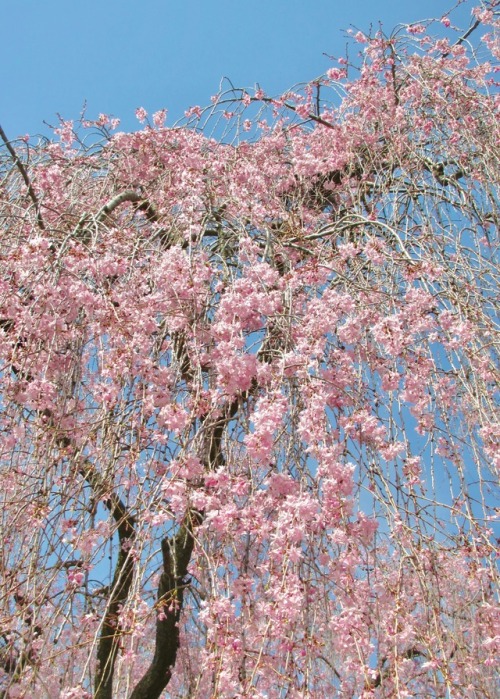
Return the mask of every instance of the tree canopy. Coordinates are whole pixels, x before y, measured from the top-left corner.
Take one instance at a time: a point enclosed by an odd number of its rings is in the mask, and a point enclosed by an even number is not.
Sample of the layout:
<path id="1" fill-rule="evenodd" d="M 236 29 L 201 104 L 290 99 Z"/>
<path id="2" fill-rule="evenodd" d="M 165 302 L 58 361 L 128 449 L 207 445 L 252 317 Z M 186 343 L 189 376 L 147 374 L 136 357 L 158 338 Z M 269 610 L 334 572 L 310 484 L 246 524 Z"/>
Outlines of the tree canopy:
<path id="1" fill-rule="evenodd" d="M 192 108 L 185 125 L 164 127 L 164 114 L 138 111 L 143 130 L 123 134 L 108 115 L 76 125 L 63 120 L 51 141 L 11 142 L 4 132 L 0 168 L 0 358 L 1 364 L 0 465 L 0 696 L 73 699 L 242 698 L 497 697 L 499 623 L 496 513 L 498 509 L 498 204 L 497 1 L 474 8 L 471 28 L 458 32 L 451 17 L 382 34 L 352 36 L 358 58 L 336 60 L 326 75 L 276 98 L 256 90 L 229 88 L 208 109 Z"/>

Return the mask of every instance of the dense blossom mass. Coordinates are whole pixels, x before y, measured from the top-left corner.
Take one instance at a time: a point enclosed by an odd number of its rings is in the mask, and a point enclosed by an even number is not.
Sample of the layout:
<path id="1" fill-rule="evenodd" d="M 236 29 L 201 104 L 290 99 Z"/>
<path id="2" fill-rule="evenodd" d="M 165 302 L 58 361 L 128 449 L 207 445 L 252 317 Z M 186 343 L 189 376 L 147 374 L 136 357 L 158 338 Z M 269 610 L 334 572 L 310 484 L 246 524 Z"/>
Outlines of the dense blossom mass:
<path id="1" fill-rule="evenodd" d="M 142 131 L 123 134 L 107 115 L 77 126 L 62 121 L 51 142 L 4 141 L 1 164 L 0 337 L 1 379 L 0 454 L 0 696 L 72 699 L 235 699 L 433 697 L 492 699 L 498 696 L 500 636 L 496 525 L 500 425 L 497 412 L 498 176 L 497 1 L 473 9 L 471 32 L 458 31 L 451 17 L 400 29 L 391 36 L 356 34 L 358 64 L 340 58 L 323 77 L 275 99 L 258 90 L 236 90 L 216 96 L 210 109 L 192 108 L 184 126 L 165 128 L 165 113 L 138 112 Z"/>

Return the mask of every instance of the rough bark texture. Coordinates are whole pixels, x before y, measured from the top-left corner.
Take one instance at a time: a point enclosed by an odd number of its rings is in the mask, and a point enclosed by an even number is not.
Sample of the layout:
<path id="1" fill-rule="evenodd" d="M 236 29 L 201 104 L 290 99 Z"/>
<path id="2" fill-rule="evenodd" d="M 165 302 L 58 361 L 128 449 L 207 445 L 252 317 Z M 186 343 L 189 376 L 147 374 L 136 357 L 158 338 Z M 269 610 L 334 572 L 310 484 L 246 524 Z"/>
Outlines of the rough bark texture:
<path id="1" fill-rule="evenodd" d="M 155 654 L 149 668 L 133 690 L 130 699 L 158 699 L 170 680 L 175 663 L 179 644 L 179 628 L 178 624 L 182 608 L 185 589 L 187 585 L 186 578 L 188 565 L 192 554 L 194 542 L 193 527 L 200 523 L 201 517 L 198 513 L 189 513 L 175 536 L 162 540 L 163 569 L 158 588 Z"/>

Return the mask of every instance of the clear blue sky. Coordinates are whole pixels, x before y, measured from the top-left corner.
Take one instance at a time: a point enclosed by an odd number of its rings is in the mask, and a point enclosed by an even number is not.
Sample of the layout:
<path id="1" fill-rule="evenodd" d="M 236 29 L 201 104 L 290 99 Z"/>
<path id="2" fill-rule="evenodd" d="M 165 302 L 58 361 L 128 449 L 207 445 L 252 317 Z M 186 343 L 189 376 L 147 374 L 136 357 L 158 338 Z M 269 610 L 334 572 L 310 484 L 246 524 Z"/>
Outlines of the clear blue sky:
<path id="1" fill-rule="evenodd" d="M 228 76 L 236 86 L 253 86 L 257 82 L 272 95 L 323 73 L 332 64 L 324 54 L 343 55 L 346 41 L 343 31 L 352 26 L 365 30 L 381 21 L 387 34 L 397 23 L 408 23 L 434 16 L 440 17 L 454 4 L 452 0 L 262 0 L 8 0 L 2 0 L 0 46 L 0 122 L 11 139 L 22 134 L 48 133 L 42 122 L 56 123 L 56 112 L 68 119 L 77 119 L 85 101 L 88 118 L 95 118 L 101 112 L 121 117 L 123 131 L 139 128 L 133 112 L 142 105 L 150 112 L 165 107 L 169 110 L 168 124 L 174 123 L 190 105 L 207 105 L 223 76 Z M 463 25 L 469 25 L 470 6 L 459 10 Z"/>

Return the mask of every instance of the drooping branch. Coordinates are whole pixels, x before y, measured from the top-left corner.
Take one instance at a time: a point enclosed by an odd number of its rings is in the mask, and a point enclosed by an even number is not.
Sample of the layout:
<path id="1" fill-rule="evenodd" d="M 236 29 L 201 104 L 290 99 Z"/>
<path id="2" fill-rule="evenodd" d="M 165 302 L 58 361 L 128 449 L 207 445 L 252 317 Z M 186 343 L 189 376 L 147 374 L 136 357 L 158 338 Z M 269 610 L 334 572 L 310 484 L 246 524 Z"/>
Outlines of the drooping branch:
<path id="1" fill-rule="evenodd" d="M 0 135 L 5 145 L 21 175 L 24 181 L 28 191 L 28 193 L 35 207 L 37 218 L 37 225 L 41 230 L 45 230 L 45 225 L 41 213 L 40 203 L 32 185 L 30 178 L 24 165 L 13 148 L 11 143 L 0 124 Z"/>
<path id="2" fill-rule="evenodd" d="M 36 659 L 36 653 L 33 648 L 33 643 L 42 633 L 42 629 L 40 625 L 34 622 L 33 614 L 33 610 L 30 606 L 26 606 L 26 601 L 23 595 L 17 592 L 13 596 L 17 607 L 20 609 L 24 622 L 27 627 L 26 633 L 22 635 L 22 645 L 21 649 L 17 648 L 9 634 L 2 633 L 1 638 L 6 644 L 0 648 L 0 668 L 10 676 L 10 682 L 13 684 L 17 682 L 28 665 L 33 664 Z M 0 699 L 8 699 L 9 695 L 9 689 L 0 691 Z"/>
<path id="3" fill-rule="evenodd" d="M 97 662 L 95 682 L 95 699 L 113 699 L 113 679 L 116 660 L 120 645 L 121 628 L 118 620 L 121 608 L 128 598 L 133 578 L 134 568 L 134 558 L 131 550 L 136 536 L 135 521 L 123 502 L 115 493 L 107 494 L 110 488 L 90 461 L 86 460 L 78 468 L 79 474 L 89 485 L 97 498 L 103 498 L 103 502 L 113 518 L 117 526 L 119 542 L 118 554 L 106 609 L 101 628 L 97 650 Z M 72 440 L 65 434 L 59 434 L 56 438 L 57 443 L 64 449 L 72 444 Z M 53 416 L 50 410 L 45 409 L 44 417 L 53 424 Z"/>
<path id="4" fill-rule="evenodd" d="M 135 529 L 135 521 L 120 498 L 114 493 L 108 494 L 109 486 L 90 461 L 86 460 L 78 467 L 78 473 L 89 485 L 97 498 L 102 498 L 117 526 L 119 542 L 119 549 L 107 605 L 101 628 L 97 650 L 97 662 L 95 682 L 95 699 L 113 699 L 113 681 L 115 665 L 120 644 L 121 628 L 118 620 L 120 609 L 127 600 L 133 579 L 134 567 L 134 559 L 131 551 L 136 534 Z M 67 449 L 74 442 L 64 433 L 56 434 L 56 442 L 63 449 Z M 25 653 L 20 656 L 14 671 L 14 678 L 31 658 Z M 44 409 L 43 416 L 51 426 L 56 427 L 53 414 L 49 409 Z M 42 632 L 40 628 L 36 627 L 38 636 Z"/>
<path id="5" fill-rule="evenodd" d="M 120 609 L 128 597 L 133 578 L 134 560 L 130 552 L 135 538 L 135 521 L 120 498 L 114 493 L 109 494 L 109 486 L 102 477 L 91 462 L 86 459 L 78 467 L 78 473 L 90 486 L 95 497 L 102 498 L 117 526 L 119 541 L 119 550 L 107 606 L 102 625 L 97 650 L 97 663 L 95 683 L 95 699 L 112 699 L 114 669 L 119 647 L 121 631 L 118 620 Z M 75 445 L 72 439 L 65 433 L 59 431 L 52 411 L 46 407 L 43 411 L 37 411 L 56 432 L 55 439 L 59 447 L 64 450 Z M 17 677 L 30 659 L 30 655 L 23 651 L 12 668 L 4 669 Z M 0 326 L 9 331 L 13 327 L 10 321 L 2 320 Z M 13 364 L 12 369 L 17 374 L 21 370 Z M 34 628 L 38 636 L 42 631 L 38 626 Z"/>
<path id="6" fill-rule="evenodd" d="M 120 644 L 121 628 L 118 620 L 121 607 L 127 600 L 133 579 L 134 561 L 131 550 L 136 536 L 134 519 L 127 510 L 124 504 L 117 495 L 112 494 L 103 501 L 117 524 L 119 541 L 119 549 L 109 598 L 101 629 L 97 651 L 97 667 L 95 681 L 95 699 L 113 699 L 113 681 L 115 664 Z M 92 464 L 86 461 L 79 471 L 97 495 L 105 490 L 105 486 Z"/>

